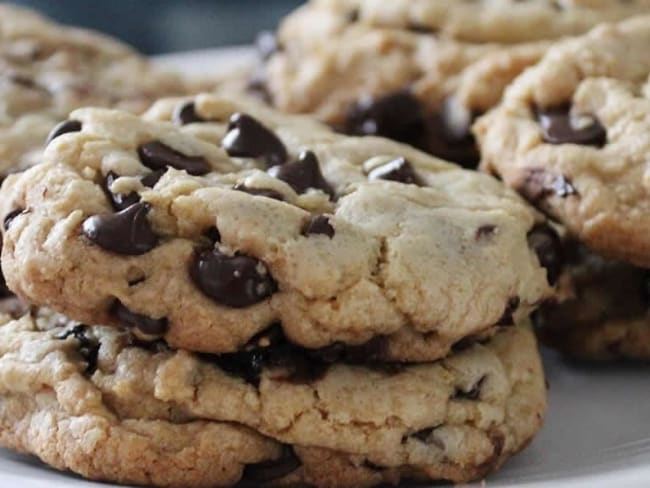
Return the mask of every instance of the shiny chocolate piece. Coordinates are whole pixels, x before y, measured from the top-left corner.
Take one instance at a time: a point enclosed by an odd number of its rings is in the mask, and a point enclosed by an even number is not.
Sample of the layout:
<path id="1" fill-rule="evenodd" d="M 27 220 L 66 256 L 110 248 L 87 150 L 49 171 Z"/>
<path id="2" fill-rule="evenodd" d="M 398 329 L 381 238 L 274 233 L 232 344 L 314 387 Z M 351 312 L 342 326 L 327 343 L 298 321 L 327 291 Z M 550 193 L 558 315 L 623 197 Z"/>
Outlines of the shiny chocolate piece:
<path id="1" fill-rule="evenodd" d="M 117 213 L 98 215 L 93 216 L 85 220 L 82 225 L 83 234 L 93 242 L 105 250 L 124 255 L 139 255 L 147 253 L 158 245 L 159 239 L 153 230 L 147 216 L 151 206 L 146 203 L 137 203 Z"/>
<path id="2" fill-rule="evenodd" d="M 376 168 L 369 172 L 368 177 L 369 180 L 385 180 L 398 182 L 408 184 L 423 186 L 423 182 L 419 177 L 410 163 L 405 158 L 400 157 Z"/>
<path id="3" fill-rule="evenodd" d="M 306 236 L 313 235 L 325 235 L 330 238 L 333 238 L 335 234 L 335 230 L 331 224 L 328 216 L 324 215 L 317 215 L 311 218 L 311 219 L 303 229 L 302 234 Z"/>
<path id="4" fill-rule="evenodd" d="M 287 161 L 288 157 L 287 149 L 275 133 L 266 127 L 256 119 L 246 114 L 240 113 L 236 113 L 231 116 L 228 127 L 228 130 L 222 141 L 222 146 L 231 157 L 251 158 L 262 159 L 268 168 L 277 165 L 282 165 Z"/>
<path id="5" fill-rule="evenodd" d="M 385 137 L 417 146 L 421 145 L 422 135 L 425 131 L 425 116 L 420 101 L 407 89 L 378 98 L 368 97 L 361 98 L 348 114 L 344 130 L 348 134 L 364 136 L 368 135 Z"/>
<path id="6" fill-rule="evenodd" d="M 515 184 L 518 191 L 530 202 L 534 204 L 540 203 L 546 198 L 550 196 L 557 196 L 561 198 L 565 198 L 579 195 L 577 190 L 569 178 L 563 175 L 555 175 L 542 168 L 534 168 L 526 171 L 520 183 Z"/>
<path id="7" fill-rule="evenodd" d="M 253 257 L 238 254 L 230 257 L 216 249 L 199 251 L 193 259 L 190 270 L 191 277 L 200 290 L 218 304 L 233 308 L 242 308 L 251 306 L 265 300 L 277 291 L 277 285 L 264 263 Z"/>
<path id="8" fill-rule="evenodd" d="M 106 194 L 109 198 L 114 209 L 118 211 L 123 210 L 140 201 L 140 197 L 137 192 L 133 191 L 127 194 L 113 193 L 111 189 L 113 183 L 120 176 L 112 171 L 109 171 L 104 180 L 103 184 L 103 188 Z"/>
<path id="9" fill-rule="evenodd" d="M 188 101 L 175 109 L 172 115 L 173 122 L 177 125 L 182 126 L 193 123 L 198 123 L 205 122 L 205 119 L 202 118 L 196 113 L 195 104 L 193 101 Z"/>
<path id="10" fill-rule="evenodd" d="M 131 311 L 118 300 L 116 299 L 113 303 L 110 310 L 110 314 L 126 326 L 140 330 L 143 333 L 149 335 L 162 335 L 168 330 L 168 322 L 167 318 L 155 319 Z"/>
<path id="11" fill-rule="evenodd" d="M 82 123 L 77 120 L 71 119 L 63 121 L 58 124 L 52 129 L 47 137 L 46 141 L 46 145 L 56 138 L 62 135 L 67 133 L 78 132 L 82 130 Z"/>
<path id="12" fill-rule="evenodd" d="M 543 137 L 545 142 L 556 145 L 563 144 L 574 144 L 601 147 L 604 145 L 607 139 L 607 133 L 605 128 L 596 117 L 592 115 L 574 116 L 571 112 L 571 105 L 563 105 L 537 112 L 537 117 L 543 131 Z"/>
<path id="13" fill-rule="evenodd" d="M 325 179 L 321 172 L 318 160 L 315 154 L 310 151 L 303 151 L 299 156 L 297 161 L 278 166 L 273 166 L 268 170 L 268 174 L 285 182 L 294 189 L 297 194 L 303 194 L 309 189 L 319 189 L 326 193 L 331 197 L 335 196 L 334 190 Z"/>
<path id="14" fill-rule="evenodd" d="M 528 234 L 528 243 L 530 248 L 534 250 L 537 255 L 540 265 L 547 270 L 547 279 L 550 285 L 554 285 L 559 277 L 564 264 L 564 258 L 562 244 L 561 240 L 557 232 L 550 226 L 546 224 L 537 224 Z"/>
<path id="15" fill-rule="evenodd" d="M 233 187 L 234 190 L 244 192 L 256 196 L 260 196 L 281 201 L 284 201 L 284 196 L 280 193 L 274 190 L 269 189 L 251 188 L 242 183 L 239 183 Z"/>
<path id="16" fill-rule="evenodd" d="M 188 174 L 198 176 L 203 175 L 209 172 L 211 168 L 210 164 L 202 156 L 187 156 L 166 145 L 159 141 L 154 141 L 140 145 L 138 149 L 138 154 L 142 164 L 153 170 L 160 170 L 168 167 L 172 167 L 179 170 L 185 170 Z"/>
<path id="17" fill-rule="evenodd" d="M 146 187 L 150 188 L 154 188 L 157 183 L 167 171 L 167 168 L 163 168 L 165 169 L 156 170 L 149 173 L 141 178 L 141 183 Z"/>

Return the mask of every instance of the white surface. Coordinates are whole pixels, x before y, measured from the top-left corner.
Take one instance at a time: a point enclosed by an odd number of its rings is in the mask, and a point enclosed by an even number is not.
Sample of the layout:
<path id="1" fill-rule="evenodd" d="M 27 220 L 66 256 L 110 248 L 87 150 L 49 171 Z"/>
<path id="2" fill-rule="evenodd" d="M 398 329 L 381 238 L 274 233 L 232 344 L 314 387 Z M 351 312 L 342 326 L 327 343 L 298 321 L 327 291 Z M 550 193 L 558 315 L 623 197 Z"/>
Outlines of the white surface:
<path id="1" fill-rule="evenodd" d="M 567 363 L 552 352 L 545 351 L 544 358 L 549 385 L 549 410 L 545 427 L 528 449 L 512 460 L 498 473 L 485 483 L 488 488 L 516 487 L 546 488 L 633 488 L 650 486 L 650 365 L 631 364 L 603 366 Z M 76 477 L 52 471 L 33 459 L 0 450 L 0 488 L 72 488 L 106 487 L 111 485 L 86 482 Z M 227 72 L 234 63 L 251 63 L 251 49 L 234 48 L 222 52 L 214 50 L 159 58 L 164 66 L 198 74 Z"/>

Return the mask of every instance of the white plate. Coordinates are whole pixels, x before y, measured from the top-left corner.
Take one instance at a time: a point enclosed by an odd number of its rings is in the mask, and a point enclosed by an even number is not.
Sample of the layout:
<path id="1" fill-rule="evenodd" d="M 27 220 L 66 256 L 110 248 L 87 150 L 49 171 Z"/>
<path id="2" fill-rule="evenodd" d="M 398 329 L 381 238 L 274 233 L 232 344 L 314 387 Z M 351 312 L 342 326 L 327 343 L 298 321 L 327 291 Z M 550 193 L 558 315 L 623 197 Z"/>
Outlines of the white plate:
<path id="1" fill-rule="evenodd" d="M 540 434 L 524 452 L 510 461 L 500 472 L 490 478 L 485 485 L 490 488 L 512 487 L 553 488 L 633 488 L 650 486 L 650 365 L 631 364 L 612 366 L 602 366 L 566 363 L 551 351 L 545 351 L 544 358 L 549 385 L 549 410 L 545 427 Z M 85 482 L 77 477 L 52 471 L 33 459 L 0 450 L 0 488 L 70 488 L 106 487 L 110 485 Z M 210 50 L 161 57 L 157 60 L 166 67 L 180 69 L 191 74 L 223 73 L 251 62 L 252 56 L 249 48 L 233 48 L 225 50 Z"/>

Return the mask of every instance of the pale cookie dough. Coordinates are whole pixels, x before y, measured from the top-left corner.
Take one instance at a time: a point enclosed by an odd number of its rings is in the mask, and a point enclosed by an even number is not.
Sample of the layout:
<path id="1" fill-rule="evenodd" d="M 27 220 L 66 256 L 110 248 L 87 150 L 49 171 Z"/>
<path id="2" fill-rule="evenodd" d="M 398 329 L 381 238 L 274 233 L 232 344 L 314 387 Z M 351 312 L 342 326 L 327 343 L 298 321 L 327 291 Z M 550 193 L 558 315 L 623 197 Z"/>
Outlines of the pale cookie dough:
<path id="1" fill-rule="evenodd" d="M 346 10 L 326 8 L 313 2 L 299 9 L 284 20 L 278 32 L 277 46 L 272 51 L 265 42 L 262 49 L 265 65 L 254 81 L 254 87 L 263 92 L 273 105 L 285 111 L 312 114 L 343 132 L 361 135 L 380 135 L 413 145 L 442 158 L 456 162 L 467 167 L 476 167 L 479 157 L 469 129 L 474 119 L 498 103 L 503 90 L 522 70 L 538 61 L 548 46 L 547 42 L 534 42 L 517 45 L 475 44 L 400 28 L 377 28 L 350 18 Z M 387 9 L 392 2 L 384 2 Z"/>
<path id="2" fill-rule="evenodd" d="M 266 355 L 254 350 L 234 355 L 210 356 L 170 350 L 163 342 L 145 343 L 121 328 L 81 326 L 49 311 L 37 309 L 17 320 L 8 320 L 0 329 L 0 444 L 36 455 L 58 469 L 69 469 L 89 478 L 163 486 L 204 487 L 231 485 L 241 477 L 251 486 L 303 483 L 318 487 L 369 487 L 383 482 L 396 483 L 402 478 L 464 482 L 486 476 L 527 444 L 540 428 L 546 408 L 546 389 L 535 339 L 529 327 L 508 327 L 487 342 L 474 344 L 438 362 L 411 366 L 385 365 L 381 368 L 343 363 L 304 362 L 303 352 L 272 340 L 259 342 Z M 260 375 L 251 378 L 246 371 L 253 366 Z"/>
<path id="3" fill-rule="evenodd" d="M 566 227 L 569 233 L 599 254 L 645 267 L 650 267 L 650 139 L 647 120 L 650 112 L 649 88 L 650 60 L 646 52 L 650 37 L 650 15 L 619 23 L 600 26 L 584 37 L 561 43 L 552 48 L 540 63 L 526 72 L 510 86 L 500 107 L 479 120 L 475 126 L 483 157 L 482 169 L 497 174 L 531 201 Z"/>
<path id="4" fill-rule="evenodd" d="M 564 245 L 565 270 L 559 280 L 559 295 L 557 299 L 545 304 L 533 315 L 538 334 L 542 342 L 561 351 L 568 356 L 588 360 L 613 360 L 617 359 L 650 360 L 650 271 L 618 261 L 608 260 L 592 253 L 579 243 L 569 242 Z"/>
<path id="5" fill-rule="evenodd" d="M 48 134 L 57 123 L 66 118 L 71 110 L 84 106 L 113 106 L 137 112 L 144 111 L 157 97 L 187 93 L 182 80 L 175 75 L 158 71 L 131 49 L 115 40 L 97 33 L 56 24 L 34 12 L 7 4 L 0 4 L 0 176 L 31 166 L 39 161 Z"/>
<path id="6" fill-rule="evenodd" d="M 129 325 L 148 335 L 163 336 L 174 347 L 213 353 L 235 351 L 261 331 L 278 322 L 292 342 L 310 348 L 319 348 L 341 342 L 358 346 L 381 336 L 385 343 L 380 356 L 411 361 L 438 359 L 463 337 L 483 333 L 528 312 L 548 296 L 555 272 L 553 236 L 538 215 L 512 191 L 488 175 L 463 170 L 402 145 L 378 138 L 351 138 L 334 134 L 315 122 L 280 115 L 246 100 L 201 95 L 193 101 L 162 102 L 153 112 L 168 113 L 174 105 L 179 120 L 211 119 L 178 127 L 168 122 L 148 121 L 123 112 L 87 108 L 71 114 L 82 130 L 60 136 L 47 147 L 43 163 L 22 174 L 8 177 L 0 194 L 0 214 L 5 220 L 3 267 L 10 288 L 29 302 L 50 306 L 84 323 Z"/>

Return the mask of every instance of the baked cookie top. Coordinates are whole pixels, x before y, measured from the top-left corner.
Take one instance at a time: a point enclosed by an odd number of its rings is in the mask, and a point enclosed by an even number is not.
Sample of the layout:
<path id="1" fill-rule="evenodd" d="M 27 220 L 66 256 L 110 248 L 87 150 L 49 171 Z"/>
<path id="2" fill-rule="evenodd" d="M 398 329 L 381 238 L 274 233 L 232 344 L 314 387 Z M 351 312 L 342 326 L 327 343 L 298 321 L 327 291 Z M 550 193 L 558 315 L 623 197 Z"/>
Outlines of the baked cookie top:
<path id="1" fill-rule="evenodd" d="M 321 357 L 310 357 L 271 334 L 246 351 L 218 356 L 200 355 L 171 350 L 163 342 L 145 343 L 127 331 L 113 327 L 86 327 L 43 309 L 33 309 L 29 314 L 0 326 L 0 385 L 4 403 L 14 407 L 0 409 L 0 418 L 5 426 L 0 445 L 23 442 L 29 452 L 35 452 L 59 467 L 68 467 L 87 475 L 139 481 L 151 471 L 149 483 L 200 486 L 235 483 L 239 476 L 261 483 L 283 479 L 321 486 L 372 486 L 409 477 L 425 480 L 445 479 L 461 483 L 484 476 L 526 445 L 541 426 L 546 407 L 546 387 L 535 339 L 529 327 L 509 327 L 485 343 L 476 343 L 437 362 L 411 366 L 350 364 Z M 23 429 L 19 427 L 40 417 L 59 427 L 59 449 L 45 442 L 56 429 Z M 337 457 L 345 459 L 348 467 L 338 472 Z M 125 455 L 147 446 L 146 455 Z M 158 469 L 148 470 L 157 459 L 164 462 Z M 194 438 L 201 449 L 195 449 L 187 442 Z M 294 455 L 280 456 L 281 446 Z M 84 452 L 103 454 L 101 461 Z M 189 455 L 197 455 L 195 465 L 187 459 Z M 212 443 L 206 433 L 220 436 Z M 121 450 L 115 450 L 117 440 L 122 440 Z M 143 469 L 135 469 L 139 459 Z"/>
<path id="2" fill-rule="evenodd" d="M 0 4 L 0 121 L 0 174 L 30 166 L 38 160 L 49 131 L 72 110 L 84 106 L 113 106 L 137 112 L 143 111 L 158 97 L 186 93 L 182 82 L 177 76 L 155 70 L 145 59 L 128 47 L 113 39 L 95 32 L 59 25 L 31 11 L 6 4 Z"/>
<path id="3" fill-rule="evenodd" d="M 469 1 L 447 0 L 396 0 L 388 2 L 380 0 L 311 0 L 313 4 L 324 10 L 347 14 L 353 21 L 379 26 L 404 28 L 416 31 L 424 31 L 472 42 L 489 42 L 514 43 L 534 40 L 553 39 L 564 36 L 580 34 L 603 22 L 622 20 L 627 17 L 650 12 L 650 0 L 527 0 L 487 0 Z"/>
<path id="4" fill-rule="evenodd" d="M 538 61 L 548 46 L 547 42 L 531 42 L 517 45 L 475 44 L 394 26 L 375 26 L 349 18 L 345 10 L 325 8 L 317 3 L 310 3 L 294 12 L 284 20 L 277 35 L 277 43 L 274 49 L 266 37 L 261 45 L 266 61 L 255 82 L 275 106 L 289 112 L 310 113 L 343 132 L 360 135 L 379 135 L 411 144 L 437 156 L 474 168 L 478 162 L 478 154 L 469 130 L 474 119 L 498 103 L 505 87 L 526 67 Z"/>
<path id="5" fill-rule="evenodd" d="M 650 149 L 647 122 L 650 107 L 648 77 L 650 73 L 650 60 L 644 52 L 650 39 L 650 17 L 643 16 L 620 23 L 600 26 L 583 37 L 560 43 L 551 49 L 540 63 L 527 71 L 508 88 L 501 106 L 478 121 L 474 130 L 481 146 L 483 170 L 498 174 L 504 181 L 520 191 L 526 198 L 567 227 L 569 233 L 598 253 L 646 267 L 650 265 L 650 188 L 648 156 Z"/>
<path id="6" fill-rule="evenodd" d="M 70 114 L 78 131 L 58 136 L 47 146 L 43 163 L 19 175 L 9 175 L 0 191 L 0 213 L 5 219 L 3 269 L 11 290 L 33 303 L 47 305 L 89 324 L 131 325 L 147 335 L 164 336 L 173 347 L 214 353 L 235 351 L 273 323 L 280 323 L 290 341 L 312 349 L 340 342 L 359 345 L 381 335 L 388 342 L 383 354 L 405 360 L 426 360 L 444 356 L 453 344 L 466 336 L 485 332 L 497 324 L 510 323 L 514 313 L 525 313 L 550 294 L 546 274 L 552 282 L 558 266 L 554 236 L 536 213 L 512 191 L 489 175 L 466 171 L 405 146 L 384 139 L 343 137 L 306 118 L 283 116 L 246 99 L 204 95 L 192 100 L 171 100 L 159 103 L 146 118 L 173 117 L 182 127 L 164 121 L 146 120 L 124 112 L 85 108 Z"/>

